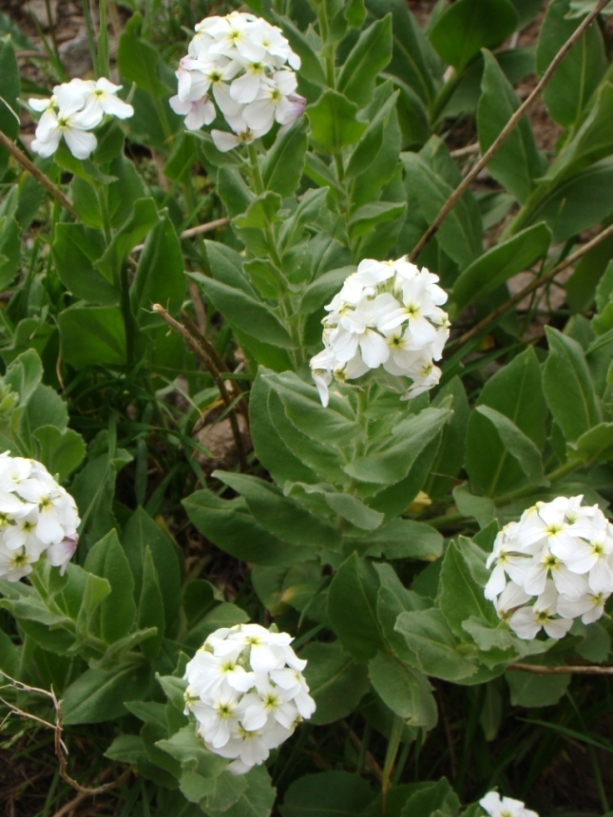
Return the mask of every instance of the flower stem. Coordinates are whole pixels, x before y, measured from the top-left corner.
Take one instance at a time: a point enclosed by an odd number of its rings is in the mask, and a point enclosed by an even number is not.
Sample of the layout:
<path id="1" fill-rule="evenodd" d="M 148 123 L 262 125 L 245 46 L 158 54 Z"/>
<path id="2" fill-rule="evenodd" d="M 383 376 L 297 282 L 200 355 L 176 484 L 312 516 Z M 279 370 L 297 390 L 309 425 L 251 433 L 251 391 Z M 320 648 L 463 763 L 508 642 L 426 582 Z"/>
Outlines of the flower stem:
<path id="1" fill-rule="evenodd" d="M 385 809 L 385 804 L 387 793 L 389 789 L 391 776 L 403 733 L 405 722 L 401 717 L 396 715 L 393 722 L 385 758 L 381 784 L 383 805 L 383 812 Z"/>

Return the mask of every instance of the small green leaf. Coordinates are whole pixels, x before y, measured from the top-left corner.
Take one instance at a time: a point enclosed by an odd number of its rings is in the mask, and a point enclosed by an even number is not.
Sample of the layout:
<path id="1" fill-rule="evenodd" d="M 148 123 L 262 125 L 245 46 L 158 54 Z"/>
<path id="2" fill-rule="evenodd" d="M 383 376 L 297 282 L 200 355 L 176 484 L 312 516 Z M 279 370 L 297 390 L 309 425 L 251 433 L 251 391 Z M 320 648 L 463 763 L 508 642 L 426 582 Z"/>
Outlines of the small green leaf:
<path id="1" fill-rule="evenodd" d="M 330 154 L 337 154 L 345 147 L 358 141 L 366 129 L 367 124 L 356 119 L 357 105 L 335 90 L 326 90 L 316 103 L 308 106 L 306 110 L 311 126 L 312 139 Z"/>
<path id="2" fill-rule="evenodd" d="M 438 16 L 429 32 L 430 41 L 444 61 L 460 71 L 484 48 L 490 48 L 501 44 L 516 28 L 518 21 L 517 13 L 510 0 L 458 0 L 453 5 L 449 6 Z"/>
<path id="3" fill-rule="evenodd" d="M 568 441 L 575 442 L 580 436 L 600 422 L 600 411 L 583 351 L 577 342 L 553 328 L 545 327 L 550 350 L 543 372 L 543 385 L 546 399 L 554 418 Z"/>
<path id="4" fill-rule="evenodd" d="M 369 100 L 375 78 L 389 63 L 392 53 L 392 17 L 390 13 L 382 19 L 377 20 L 360 34 L 358 41 L 345 59 L 338 81 L 338 90 L 360 106 L 364 106 Z"/>
<path id="5" fill-rule="evenodd" d="M 394 713 L 405 720 L 408 725 L 433 729 L 437 721 L 437 709 L 430 685 L 424 675 L 396 658 L 380 651 L 369 663 L 368 668 L 369 676 L 375 690 Z"/>
<path id="6" fill-rule="evenodd" d="M 496 430 L 504 447 L 517 461 L 531 484 L 538 485 L 548 484 L 544 478 L 542 457 L 540 452 L 531 439 L 524 434 L 508 417 L 492 408 L 481 404 L 476 410 L 490 421 Z"/>
<path id="7" fill-rule="evenodd" d="M 358 661 L 369 661 L 382 646 L 382 635 L 376 612 L 376 602 L 379 583 L 377 575 L 371 564 L 353 553 L 339 568 L 330 586 L 328 601 L 328 611 L 331 623 L 343 648 Z"/>
<path id="8" fill-rule="evenodd" d="M 300 658 L 308 661 L 304 674 L 310 690 L 310 694 L 316 702 L 317 708 L 311 719 L 313 724 L 325 724 L 334 722 L 348 715 L 352 712 L 369 688 L 368 676 L 365 665 L 356 663 L 348 653 L 343 651 L 339 641 L 329 643 L 312 642 L 300 652 Z"/>

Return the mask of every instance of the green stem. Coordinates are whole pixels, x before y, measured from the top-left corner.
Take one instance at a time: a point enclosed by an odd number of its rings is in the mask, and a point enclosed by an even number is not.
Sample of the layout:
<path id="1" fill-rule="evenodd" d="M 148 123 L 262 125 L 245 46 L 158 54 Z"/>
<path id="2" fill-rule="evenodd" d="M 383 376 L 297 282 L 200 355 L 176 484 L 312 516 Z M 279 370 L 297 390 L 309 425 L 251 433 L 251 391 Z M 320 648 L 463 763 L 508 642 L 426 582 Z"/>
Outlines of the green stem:
<path id="1" fill-rule="evenodd" d="M 122 264 L 119 272 L 119 276 L 121 299 L 121 309 L 124 323 L 126 338 L 126 353 L 128 366 L 132 368 L 134 361 L 134 345 L 135 331 L 134 318 L 131 311 L 129 292 L 130 287 L 127 268 L 126 264 Z"/>
<path id="2" fill-rule="evenodd" d="M 248 153 L 252 179 L 255 192 L 259 195 L 266 191 L 259 164 L 257 150 L 254 144 L 251 142 L 248 146 Z"/>
<path id="3" fill-rule="evenodd" d="M 431 105 L 430 114 L 430 120 L 432 124 L 436 123 L 459 84 L 463 76 L 462 72 L 458 72 L 454 69 L 449 78 L 444 84 Z"/>
<path id="4" fill-rule="evenodd" d="M 384 764 L 381 783 L 383 804 L 383 810 L 385 810 L 385 801 L 390 785 L 390 779 L 400 744 L 405 724 L 405 720 L 396 715 L 393 722 L 390 737 L 388 743 Z"/>

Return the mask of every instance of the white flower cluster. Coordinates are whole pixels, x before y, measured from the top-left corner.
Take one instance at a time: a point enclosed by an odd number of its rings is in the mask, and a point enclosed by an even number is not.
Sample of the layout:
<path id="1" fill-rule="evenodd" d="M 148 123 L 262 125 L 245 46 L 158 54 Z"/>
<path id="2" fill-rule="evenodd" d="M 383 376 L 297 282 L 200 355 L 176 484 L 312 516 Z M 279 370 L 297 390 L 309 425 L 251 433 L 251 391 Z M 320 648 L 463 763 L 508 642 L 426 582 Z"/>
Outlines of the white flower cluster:
<path id="1" fill-rule="evenodd" d="M 115 85 L 105 78 L 87 81 L 75 78 L 68 82 L 54 87 L 52 96 L 48 99 L 29 99 L 28 103 L 33 110 L 42 112 L 31 147 L 33 151 L 44 157 L 48 157 L 55 153 L 63 136 L 72 154 L 79 159 L 86 160 L 97 147 L 97 140 L 91 131 L 100 125 L 107 114 L 123 119 L 130 117 L 135 113 L 132 107 L 116 96 L 122 86 Z"/>
<path id="2" fill-rule="evenodd" d="M 61 568 L 60 573 L 64 573 L 78 543 L 77 527 L 81 523 L 74 500 L 54 479 L 43 465 L 35 460 L 12 456 L 7 452 L 0 454 L 0 577 L 10 581 L 17 581 L 32 571 L 31 564 L 35 562 L 45 553 L 50 563 Z"/>
<path id="3" fill-rule="evenodd" d="M 502 797 L 496 792 L 492 791 L 485 795 L 479 802 L 483 810 L 491 817 L 540 817 L 537 813 L 526 808 L 524 802 L 507 797 Z"/>
<path id="4" fill-rule="evenodd" d="M 316 708 L 302 673 L 307 661 L 298 659 L 290 645 L 292 638 L 288 633 L 273 633 L 258 624 L 243 624 L 219 629 L 210 635 L 191 661 L 187 665 L 185 675 L 188 685 L 185 695 L 186 710 L 193 713 L 198 723 L 197 732 L 211 752 L 232 760 L 227 770 L 237 775 L 245 773 L 268 758 L 270 750 L 277 747 L 291 735 L 299 721 L 310 718 Z"/>
<path id="5" fill-rule="evenodd" d="M 176 75 L 178 79 L 178 94 L 170 99 L 170 105 L 175 112 L 184 116 L 187 129 L 195 130 L 212 123 L 216 117 L 215 102 L 233 133 L 213 129 L 211 134 L 217 148 L 224 152 L 264 135 L 272 128 L 275 121 L 283 126 L 288 126 L 302 115 L 307 100 L 296 93 L 297 81 L 293 69 L 299 70 L 300 58 L 291 49 L 280 29 L 251 14 L 234 11 L 225 17 L 213 16 L 205 19 L 195 26 L 196 34 L 189 44 L 187 56 L 181 59 Z"/>
<path id="6" fill-rule="evenodd" d="M 485 597 L 494 601 L 498 614 L 521 639 L 533 639 L 542 628 L 551 638 L 560 639 L 566 634 L 577 616 L 587 625 L 603 616 L 605 601 L 613 591 L 613 528 L 598 506 L 583 506 L 581 496 L 559 497 L 550 502 L 540 502 L 523 513 L 519 522 L 511 522 L 499 532 L 486 565 L 494 568 L 485 589 Z"/>
<path id="7" fill-rule="evenodd" d="M 402 399 L 408 399 L 430 389 L 438 383 L 442 371 L 433 364 L 442 357 L 443 348 L 449 336 L 448 314 L 440 308 L 449 296 L 436 284 L 440 279 L 425 268 L 419 269 L 404 257 L 395 261 L 362 260 L 355 272 L 346 279 L 341 290 L 325 308 L 329 313 L 323 320 L 325 349 L 310 360 L 312 374 L 324 406 L 328 404 L 328 389 L 333 377 L 341 381 L 355 379 L 382 365 L 389 374 L 410 377 L 413 382 Z"/>

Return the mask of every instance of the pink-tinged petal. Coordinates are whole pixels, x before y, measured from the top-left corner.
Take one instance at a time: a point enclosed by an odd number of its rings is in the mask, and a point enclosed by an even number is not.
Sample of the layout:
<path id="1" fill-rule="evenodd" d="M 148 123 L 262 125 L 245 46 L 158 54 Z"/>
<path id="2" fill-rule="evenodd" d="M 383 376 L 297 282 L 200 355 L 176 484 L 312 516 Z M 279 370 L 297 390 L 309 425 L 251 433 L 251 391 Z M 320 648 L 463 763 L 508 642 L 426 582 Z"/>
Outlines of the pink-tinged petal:
<path id="1" fill-rule="evenodd" d="M 192 105 L 189 101 L 183 99 L 178 95 L 176 95 L 171 97 L 168 101 L 170 106 L 173 111 L 179 115 L 186 115 L 190 113 Z"/>

